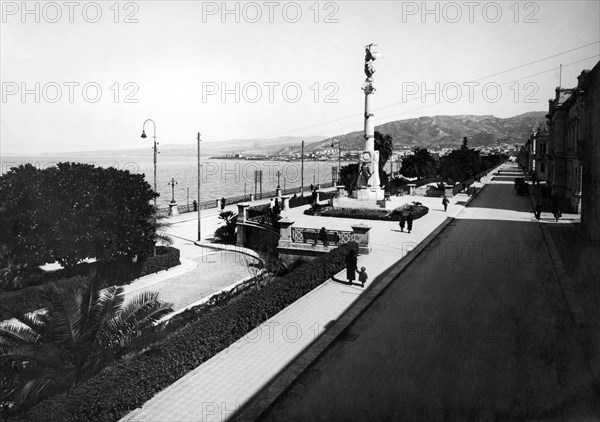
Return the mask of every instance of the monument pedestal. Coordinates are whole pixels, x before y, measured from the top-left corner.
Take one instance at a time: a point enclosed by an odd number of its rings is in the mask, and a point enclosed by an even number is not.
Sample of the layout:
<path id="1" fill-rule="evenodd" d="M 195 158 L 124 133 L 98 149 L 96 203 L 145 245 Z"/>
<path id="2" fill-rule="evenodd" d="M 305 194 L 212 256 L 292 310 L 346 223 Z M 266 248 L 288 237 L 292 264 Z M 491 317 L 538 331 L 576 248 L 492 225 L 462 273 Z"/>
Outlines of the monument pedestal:
<path id="1" fill-rule="evenodd" d="M 361 200 L 370 200 L 374 201 L 379 200 L 384 200 L 384 190 L 378 187 L 368 187 L 364 188 L 357 189 L 354 193 L 356 199 Z"/>
<path id="2" fill-rule="evenodd" d="M 179 214 L 178 211 L 178 207 L 176 202 L 173 202 L 169 203 L 169 216 L 175 216 Z"/>

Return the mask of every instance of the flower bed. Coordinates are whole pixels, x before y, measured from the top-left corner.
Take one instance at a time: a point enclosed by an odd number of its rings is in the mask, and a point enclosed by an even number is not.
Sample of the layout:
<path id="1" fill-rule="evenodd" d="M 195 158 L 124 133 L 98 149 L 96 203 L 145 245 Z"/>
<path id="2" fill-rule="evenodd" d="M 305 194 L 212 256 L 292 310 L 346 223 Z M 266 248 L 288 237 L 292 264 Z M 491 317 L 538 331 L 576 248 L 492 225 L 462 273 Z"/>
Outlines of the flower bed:
<path id="1" fill-rule="evenodd" d="M 291 273 L 259 289 L 251 291 L 222 306 L 215 307 L 168 337 L 147 352 L 119 362 L 105 369 L 96 376 L 67 393 L 43 402 L 28 412 L 11 418 L 10 421 L 46 421 L 50 422 L 89 421 L 107 422 L 117 420 L 130 411 L 142 405 L 156 394 L 240 338 L 260 324 L 303 296 L 345 267 L 345 258 L 349 250 L 359 250 L 355 242 L 342 245 L 330 252 L 304 264 Z"/>
<path id="2" fill-rule="evenodd" d="M 414 202 L 405 204 L 391 211 L 387 210 L 344 208 L 334 208 L 330 206 L 315 206 L 304 211 L 303 214 L 342 218 L 361 219 L 376 220 L 399 221 L 401 213 L 406 215 L 411 211 L 415 220 L 422 217 L 427 214 L 429 209 L 425 206 L 418 202 Z"/>

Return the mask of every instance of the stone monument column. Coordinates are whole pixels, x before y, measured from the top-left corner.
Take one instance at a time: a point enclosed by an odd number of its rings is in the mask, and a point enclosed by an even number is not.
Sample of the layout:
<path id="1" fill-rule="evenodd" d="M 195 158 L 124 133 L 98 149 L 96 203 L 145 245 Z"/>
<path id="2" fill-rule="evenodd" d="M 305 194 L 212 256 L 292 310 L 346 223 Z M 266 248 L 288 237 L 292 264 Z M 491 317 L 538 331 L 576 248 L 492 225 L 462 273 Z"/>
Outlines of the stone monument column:
<path id="1" fill-rule="evenodd" d="M 370 44 L 365 47 L 365 62 L 364 71 L 367 76 L 362 88 L 365 94 L 364 131 L 364 136 L 358 164 L 359 168 L 357 183 L 356 198 L 360 200 L 380 200 L 384 199 L 384 192 L 380 187 L 379 170 L 378 166 L 379 162 L 379 152 L 375 151 L 374 138 L 374 128 L 373 97 L 375 90 L 373 79 L 374 70 L 373 63 L 379 55 L 370 50 L 376 44 Z"/>

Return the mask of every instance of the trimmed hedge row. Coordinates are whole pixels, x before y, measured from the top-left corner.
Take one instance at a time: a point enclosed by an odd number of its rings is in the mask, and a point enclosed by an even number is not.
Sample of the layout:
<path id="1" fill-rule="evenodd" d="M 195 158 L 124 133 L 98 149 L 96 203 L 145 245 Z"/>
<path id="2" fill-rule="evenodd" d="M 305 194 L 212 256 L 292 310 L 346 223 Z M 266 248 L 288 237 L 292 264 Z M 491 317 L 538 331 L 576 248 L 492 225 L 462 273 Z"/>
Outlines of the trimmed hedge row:
<path id="1" fill-rule="evenodd" d="M 242 337 L 257 326 L 306 294 L 345 267 L 345 259 L 349 250 L 359 251 L 355 242 L 344 245 L 301 266 L 291 273 L 259 289 L 250 291 L 221 307 L 217 307 L 201 315 L 198 319 L 182 328 L 145 353 L 137 355 L 128 360 L 123 360 L 103 370 L 96 376 L 74 389 L 68 394 L 57 396 L 43 402 L 28 412 L 11 418 L 10 421 L 79 422 L 86 421 L 107 422 L 117 420 L 133 409 L 138 408 L 160 391 Z"/>
<path id="2" fill-rule="evenodd" d="M 138 277 L 140 277 L 163 270 L 167 270 L 170 268 L 181 264 L 180 259 L 180 251 L 176 248 L 163 246 L 159 246 L 157 249 L 157 256 L 151 256 L 145 259 L 142 265 L 141 271 Z"/>
<path id="3" fill-rule="evenodd" d="M 107 262 L 83 263 L 78 266 L 76 275 L 72 277 L 65 277 L 64 273 L 60 270 L 49 273 L 48 279 L 53 281 L 28 287 L 12 292 L 0 293 L 0 321 L 20 316 L 25 313 L 34 311 L 44 306 L 42 298 L 46 289 L 52 286 L 65 287 L 71 284 L 85 281 L 92 268 L 96 268 L 98 277 L 104 281 L 102 288 L 118 284 L 127 284 L 140 277 L 173 267 L 180 264 L 180 251 L 172 247 L 158 246 L 157 251 L 157 257 L 151 256 L 145 259 L 141 265 L 128 262 Z M 57 273 L 63 277 L 58 278 Z"/>
<path id="4" fill-rule="evenodd" d="M 69 278 L 64 278 L 57 281 L 38 286 L 33 286 L 17 291 L 0 294 L 0 322 L 15 317 L 19 317 L 25 313 L 34 311 L 43 308 L 45 305 L 43 298 L 45 291 L 53 286 L 67 287 L 71 285 L 80 284 L 85 282 L 88 278 L 81 276 L 77 276 Z"/>

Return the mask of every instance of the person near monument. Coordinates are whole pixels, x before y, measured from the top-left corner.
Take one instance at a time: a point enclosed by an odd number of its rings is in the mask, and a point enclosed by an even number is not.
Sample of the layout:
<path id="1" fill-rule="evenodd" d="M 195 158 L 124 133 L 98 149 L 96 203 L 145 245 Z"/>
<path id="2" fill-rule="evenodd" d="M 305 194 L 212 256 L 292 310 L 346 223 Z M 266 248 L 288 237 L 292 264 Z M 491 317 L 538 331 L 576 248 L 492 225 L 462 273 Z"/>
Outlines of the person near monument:
<path id="1" fill-rule="evenodd" d="M 413 222 L 414 217 L 412 212 L 409 212 L 407 216 L 407 228 L 409 234 L 412 230 Z"/>
<path id="2" fill-rule="evenodd" d="M 224 210 L 226 204 L 226 200 L 225 197 L 222 197 L 221 200 L 221 210 Z"/>
<path id="3" fill-rule="evenodd" d="M 445 213 L 447 210 L 447 209 L 449 202 L 448 198 L 444 195 L 443 194 L 442 204 L 444 208 Z"/>
<path id="4" fill-rule="evenodd" d="M 352 284 L 356 277 L 355 277 L 357 270 L 357 256 L 355 250 L 350 250 L 352 251 L 349 251 L 346 257 L 346 264 L 347 276 L 348 284 Z"/>

